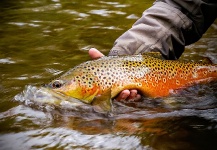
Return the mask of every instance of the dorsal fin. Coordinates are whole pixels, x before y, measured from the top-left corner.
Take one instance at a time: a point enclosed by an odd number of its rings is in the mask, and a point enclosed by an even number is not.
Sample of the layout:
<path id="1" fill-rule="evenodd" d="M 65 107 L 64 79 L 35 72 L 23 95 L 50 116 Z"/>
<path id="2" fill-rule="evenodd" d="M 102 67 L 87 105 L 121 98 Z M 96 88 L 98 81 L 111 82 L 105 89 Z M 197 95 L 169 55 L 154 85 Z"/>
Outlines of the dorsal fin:
<path id="1" fill-rule="evenodd" d="M 142 53 L 142 55 L 146 55 L 149 56 L 160 59 L 164 59 L 160 52 L 146 52 Z"/>
<path id="2" fill-rule="evenodd" d="M 213 63 L 209 57 L 203 57 L 199 62 L 199 63 L 204 64 L 213 64 Z"/>

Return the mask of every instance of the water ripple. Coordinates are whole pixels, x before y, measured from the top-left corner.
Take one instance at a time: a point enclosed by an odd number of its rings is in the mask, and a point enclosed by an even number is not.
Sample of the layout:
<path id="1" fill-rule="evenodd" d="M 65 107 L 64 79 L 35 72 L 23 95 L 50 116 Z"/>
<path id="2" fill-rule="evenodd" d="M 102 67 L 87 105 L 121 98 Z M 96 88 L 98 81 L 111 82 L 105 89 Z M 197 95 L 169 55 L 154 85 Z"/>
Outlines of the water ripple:
<path id="1" fill-rule="evenodd" d="M 81 13 L 74 10 L 63 10 L 56 12 L 59 13 L 63 13 L 67 14 L 76 15 L 83 18 L 90 16 L 89 15 L 85 13 Z"/>
<path id="2" fill-rule="evenodd" d="M 3 58 L 1 59 L 0 60 L 0 64 L 12 64 L 17 63 L 10 58 Z"/>
<path id="3" fill-rule="evenodd" d="M 77 131 L 64 128 L 47 128 L 45 129 L 33 130 L 20 133 L 13 133 L 5 135 L 1 135 L 0 138 L 0 142 L 1 148 L 6 149 L 13 149 L 20 150 L 24 149 L 41 148 L 46 149 L 51 148 L 55 148 L 62 149 L 60 148 L 69 149 L 79 149 L 83 148 L 100 149 L 121 149 L 119 150 L 132 149 L 142 150 L 149 149 L 147 148 L 149 147 L 140 145 L 141 140 L 140 138 L 133 135 L 129 136 L 124 136 L 115 134 L 95 135 L 87 135 Z M 14 144 L 9 144 L 9 143 L 13 143 Z"/>
<path id="4" fill-rule="evenodd" d="M 100 9 L 96 10 L 92 10 L 88 12 L 91 14 L 99 15 L 105 17 L 107 17 L 111 15 L 109 14 L 114 14 L 123 15 L 127 14 L 125 12 L 117 11 L 110 11 L 106 9 Z"/>

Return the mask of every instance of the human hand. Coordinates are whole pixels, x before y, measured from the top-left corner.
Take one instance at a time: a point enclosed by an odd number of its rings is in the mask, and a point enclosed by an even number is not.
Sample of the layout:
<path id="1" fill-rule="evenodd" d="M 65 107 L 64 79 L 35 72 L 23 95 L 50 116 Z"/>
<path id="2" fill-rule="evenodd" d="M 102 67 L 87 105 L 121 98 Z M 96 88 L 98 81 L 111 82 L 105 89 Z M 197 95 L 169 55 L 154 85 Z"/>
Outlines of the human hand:
<path id="1" fill-rule="evenodd" d="M 141 96 L 136 89 L 130 89 L 132 90 L 125 89 L 127 90 L 124 90 L 121 92 L 119 94 L 115 99 L 118 101 L 137 101 L 141 99 Z M 92 59 L 96 59 L 101 57 L 105 55 L 101 53 L 101 52 L 94 48 L 91 48 L 89 51 L 89 55 Z"/>

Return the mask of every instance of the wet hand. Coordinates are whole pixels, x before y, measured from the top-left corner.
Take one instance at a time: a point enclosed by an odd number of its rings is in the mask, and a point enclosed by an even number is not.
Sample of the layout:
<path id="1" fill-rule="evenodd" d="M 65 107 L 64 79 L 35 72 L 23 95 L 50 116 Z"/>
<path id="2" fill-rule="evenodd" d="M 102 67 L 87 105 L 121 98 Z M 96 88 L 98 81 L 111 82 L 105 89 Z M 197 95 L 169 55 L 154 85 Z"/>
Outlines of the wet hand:
<path id="1" fill-rule="evenodd" d="M 115 99 L 118 101 L 137 101 L 141 99 L 141 96 L 136 89 L 133 89 L 129 90 L 123 90 Z M 105 55 L 101 53 L 101 52 L 94 48 L 92 48 L 89 50 L 89 54 L 92 59 L 97 59 Z"/>
<path id="2" fill-rule="evenodd" d="M 136 89 L 132 89 L 128 90 L 125 90 L 121 91 L 117 97 L 115 99 L 118 101 L 137 101 L 141 100 L 141 96 Z"/>

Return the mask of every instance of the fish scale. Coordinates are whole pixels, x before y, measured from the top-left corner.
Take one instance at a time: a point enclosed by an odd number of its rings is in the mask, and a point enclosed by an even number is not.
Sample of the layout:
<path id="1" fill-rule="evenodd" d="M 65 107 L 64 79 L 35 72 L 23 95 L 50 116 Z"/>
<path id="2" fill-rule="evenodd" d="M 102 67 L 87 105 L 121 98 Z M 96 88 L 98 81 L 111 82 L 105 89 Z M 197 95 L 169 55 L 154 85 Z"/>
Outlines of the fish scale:
<path id="1" fill-rule="evenodd" d="M 163 60 L 146 54 L 145 55 L 115 56 L 103 57 L 99 59 L 85 62 L 75 67 L 57 79 L 53 81 L 49 84 L 51 88 L 55 91 L 78 99 L 86 103 L 93 103 L 100 106 L 98 108 L 108 109 L 106 105 L 109 105 L 109 101 L 113 98 L 120 92 L 125 89 L 138 89 L 144 96 L 157 97 L 168 96 L 171 90 L 179 89 L 196 84 L 202 82 L 209 82 L 217 79 L 217 66 L 214 64 L 210 64 L 187 62 L 183 62 L 171 60 Z M 58 83 L 60 84 L 57 88 L 54 83 Z"/>

